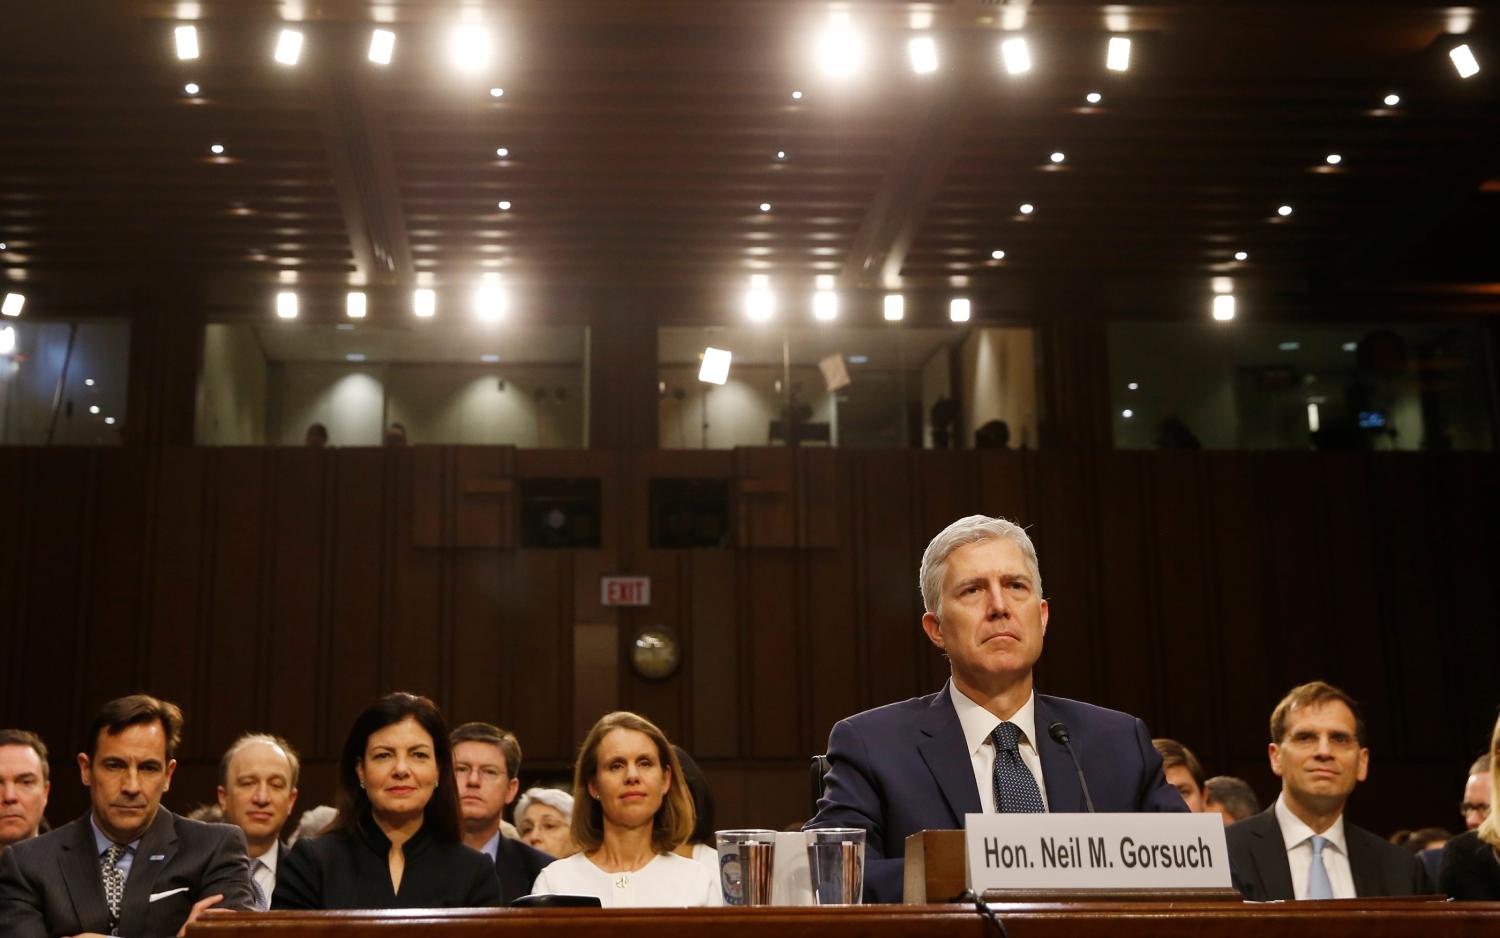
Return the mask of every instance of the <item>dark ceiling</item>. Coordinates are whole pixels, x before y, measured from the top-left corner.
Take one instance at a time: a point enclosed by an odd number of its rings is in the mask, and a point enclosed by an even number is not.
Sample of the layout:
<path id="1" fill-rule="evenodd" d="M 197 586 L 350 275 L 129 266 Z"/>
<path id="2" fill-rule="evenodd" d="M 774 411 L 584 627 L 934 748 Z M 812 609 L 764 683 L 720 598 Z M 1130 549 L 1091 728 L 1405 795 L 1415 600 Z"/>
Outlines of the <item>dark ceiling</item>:
<path id="1" fill-rule="evenodd" d="M 1479 313 L 1500 312 L 1500 92 L 1496 13 L 1417 2 L 1194 2 L 1109 5 L 1061 0 L 912 3 L 700 2 L 305 2 L 80 0 L 10 5 L 0 42 L 0 268 L 8 282 L 69 308 L 69 296 L 131 277 L 198 282 L 224 314 L 270 315 L 269 292 L 295 274 L 299 288 L 332 296 L 355 280 L 396 297 L 428 278 L 440 292 L 466 290 L 491 270 L 539 299 L 582 283 L 639 283 L 711 299 L 710 315 L 729 317 L 752 272 L 799 292 L 826 273 L 870 316 L 883 290 L 965 291 L 1004 307 L 1085 282 L 1133 298 L 1118 305 L 1139 309 L 1162 283 L 1173 296 L 1205 296 L 1216 275 L 1298 310 L 1372 294 Z M 842 83 L 820 73 L 812 38 L 843 8 L 865 42 L 865 70 Z M 444 48 L 451 25 L 464 18 L 486 24 L 495 42 L 491 65 L 472 75 L 451 68 Z M 1027 36 L 1036 67 L 1018 77 L 1001 68 L 998 44 L 1008 35 Z M 919 76 L 907 65 L 906 40 L 923 32 L 938 42 L 938 72 Z M 276 33 L 295 19 L 307 36 L 298 66 L 272 62 Z M 394 63 L 384 68 L 365 60 L 370 29 L 382 23 L 397 34 Z M 1128 73 L 1105 69 L 1105 42 L 1121 30 L 1135 43 Z M 173 27 L 196 22 L 203 55 L 190 63 L 174 56 Z M 1446 55 L 1467 40 L 1486 68 L 1461 80 Z"/>

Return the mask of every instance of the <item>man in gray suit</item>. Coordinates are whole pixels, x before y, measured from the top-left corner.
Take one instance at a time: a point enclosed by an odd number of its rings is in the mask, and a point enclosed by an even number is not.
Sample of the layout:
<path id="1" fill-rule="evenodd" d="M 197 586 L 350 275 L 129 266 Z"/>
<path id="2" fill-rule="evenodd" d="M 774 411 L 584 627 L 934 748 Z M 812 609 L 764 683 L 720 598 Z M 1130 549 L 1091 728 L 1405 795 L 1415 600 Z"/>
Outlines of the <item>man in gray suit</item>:
<path id="1" fill-rule="evenodd" d="M 0 855 L 0 916 L 7 938 L 50 938 L 93 933 L 145 938 L 179 935 L 209 907 L 240 910 L 254 908 L 244 836 L 237 827 L 197 823 L 177 816 L 159 805 L 177 765 L 173 757 L 180 740 L 182 714 L 176 705 L 142 694 L 112 700 L 97 714 L 86 737 L 87 751 L 77 755 L 81 778 L 90 793 L 91 809 L 86 815 L 46 835 L 20 843 Z"/>

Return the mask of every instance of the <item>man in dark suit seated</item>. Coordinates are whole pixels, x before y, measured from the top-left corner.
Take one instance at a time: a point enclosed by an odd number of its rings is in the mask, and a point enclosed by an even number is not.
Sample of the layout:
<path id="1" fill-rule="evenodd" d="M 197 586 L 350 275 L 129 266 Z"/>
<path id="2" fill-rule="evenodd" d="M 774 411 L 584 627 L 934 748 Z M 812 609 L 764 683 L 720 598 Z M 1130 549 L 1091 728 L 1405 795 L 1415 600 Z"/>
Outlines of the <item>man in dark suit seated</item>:
<path id="1" fill-rule="evenodd" d="M 1356 784 L 1367 777 L 1369 760 L 1365 726 L 1354 700 L 1339 689 L 1318 680 L 1292 689 L 1278 704 L 1271 717 L 1271 741 L 1268 750 L 1272 771 L 1283 780 L 1282 792 L 1273 807 L 1226 828 L 1227 845 L 1237 885 L 1247 900 L 1344 899 L 1360 897 L 1417 895 L 1434 892 L 1419 861 L 1412 853 L 1344 820 L 1344 808 Z"/>
<path id="2" fill-rule="evenodd" d="M 463 840 L 466 845 L 487 855 L 494 861 L 503 905 L 529 893 L 537 876 L 554 858 L 504 833 L 503 813 L 506 806 L 516 798 L 519 789 L 520 745 L 514 735 L 488 723 L 470 722 L 456 728 L 449 734 L 460 801 Z"/>
<path id="3" fill-rule="evenodd" d="M 96 716 L 86 737 L 87 750 L 77 756 L 82 780 L 90 792 L 91 810 L 82 817 L 46 835 L 16 845 L 0 856 L 0 920 L 7 938 L 49 938 L 103 932 L 133 938 L 155 938 L 178 934 L 208 908 L 247 909 L 253 906 L 244 835 L 235 827 L 197 823 L 177 816 L 159 806 L 176 766 L 173 756 L 180 741 L 182 714 L 175 705 L 142 694 L 110 701 Z"/>
<path id="4" fill-rule="evenodd" d="M 1062 738 L 1069 734 L 1096 809 L 1101 812 L 1186 811 L 1185 803 L 1163 776 L 1161 759 L 1144 724 L 1136 717 L 1071 700 L 1033 693 L 1033 669 L 1042 651 L 1049 616 L 1034 547 L 1024 529 L 1006 520 L 978 515 L 957 520 L 931 541 L 922 558 L 920 577 L 925 611 L 921 624 L 929 640 L 950 658 L 951 680 L 939 692 L 858 714 L 837 723 L 830 734 L 825 794 L 807 827 L 857 827 L 866 830 L 865 898 L 876 903 L 902 901 L 905 837 L 920 830 L 963 828 L 966 814 L 995 812 L 1086 811 L 1084 792 Z"/>

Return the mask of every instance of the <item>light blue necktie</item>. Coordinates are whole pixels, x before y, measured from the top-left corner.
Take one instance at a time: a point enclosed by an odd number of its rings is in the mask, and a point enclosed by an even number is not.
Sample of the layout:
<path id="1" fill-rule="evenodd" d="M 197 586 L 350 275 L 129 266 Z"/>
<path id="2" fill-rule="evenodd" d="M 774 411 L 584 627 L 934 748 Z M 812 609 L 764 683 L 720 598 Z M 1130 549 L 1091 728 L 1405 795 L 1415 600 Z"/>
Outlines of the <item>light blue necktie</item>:
<path id="1" fill-rule="evenodd" d="M 1305 899 L 1334 899 L 1332 887 L 1323 858 L 1323 851 L 1328 842 L 1327 838 L 1315 834 L 1311 838 L 1312 854 Z"/>

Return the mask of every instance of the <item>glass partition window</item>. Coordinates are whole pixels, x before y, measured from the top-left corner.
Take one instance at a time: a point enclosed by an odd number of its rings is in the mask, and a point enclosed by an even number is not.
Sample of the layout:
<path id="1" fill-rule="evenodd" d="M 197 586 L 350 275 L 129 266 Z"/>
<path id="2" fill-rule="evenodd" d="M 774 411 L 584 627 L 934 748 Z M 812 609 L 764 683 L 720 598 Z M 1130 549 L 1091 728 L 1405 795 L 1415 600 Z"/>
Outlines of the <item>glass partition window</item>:
<path id="1" fill-rule="evenodd" d="M 1034 447 L 1038 428 L 1034 331 L 1020 328 L 855 328 L 744 326 L 662 328 L 658 332 L 659 445 L 663 448 L 723 448 L 776 445 L 833 446 L 853 448 L 953 448 L 977 446 Z"/>
<path id="2" fill-rule="evenodd" d="M 127 321 L 54 322 L 0 320 L 0 445 L 119 445 L 125 435 L 130 327 Z"/>
<path id="3" fill-rule="evenodd" d="M 1438 325 L 1301 325 L 1118 324 L 1109 332 L 1114 438 L 1118 448 L 1389 450 L 1491 450 L 1493 386 L 1483 332 L 1473 327 Z"/>
<path id="4" fill-rule="evenodd" d="M 582 448 L 587 439 L 586 332 L 584 328 L 506 328 L 444 324 L 442 328 L 264 323 L 208 325 L 197 409 L 197 441 L 209 445 L 303 445 L 364 446 L 422 444 L 506 444 L 529 448 Z"/>

